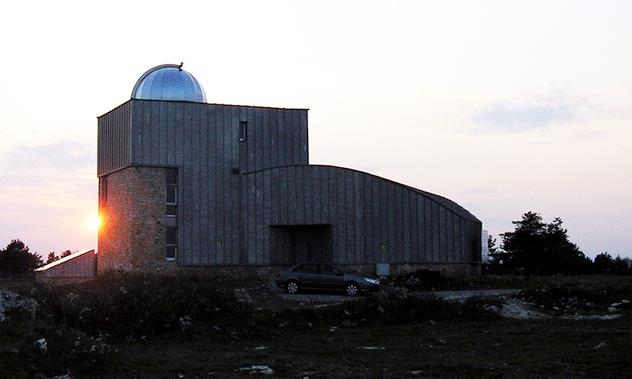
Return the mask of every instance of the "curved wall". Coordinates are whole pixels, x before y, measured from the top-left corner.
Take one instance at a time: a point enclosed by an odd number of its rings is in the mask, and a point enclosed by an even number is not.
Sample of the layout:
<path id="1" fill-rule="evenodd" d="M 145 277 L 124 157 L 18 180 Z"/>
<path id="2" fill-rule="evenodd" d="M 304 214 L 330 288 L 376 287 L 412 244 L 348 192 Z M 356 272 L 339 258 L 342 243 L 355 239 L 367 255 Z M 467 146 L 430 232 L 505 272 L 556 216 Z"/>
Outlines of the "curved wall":
<path id="1" fill-rule="evenodd" d="M 338 264 L 372 264 L 380 262 L 396 264 L 412 264 L 479 263 L 481 251 L 481 222 L 457 204 L 447 199 L 431 194 L 370 174 L 341 167 L 310 165 L 298 165 L 266 169 L 242 175 L 242 209 L 245 261 L 250 264 L 291 264 L 277 251 L 284 251 L 283 241 L 276 238 L 270 228 L 297 225 L 331 225 L 332 261 Z"/>

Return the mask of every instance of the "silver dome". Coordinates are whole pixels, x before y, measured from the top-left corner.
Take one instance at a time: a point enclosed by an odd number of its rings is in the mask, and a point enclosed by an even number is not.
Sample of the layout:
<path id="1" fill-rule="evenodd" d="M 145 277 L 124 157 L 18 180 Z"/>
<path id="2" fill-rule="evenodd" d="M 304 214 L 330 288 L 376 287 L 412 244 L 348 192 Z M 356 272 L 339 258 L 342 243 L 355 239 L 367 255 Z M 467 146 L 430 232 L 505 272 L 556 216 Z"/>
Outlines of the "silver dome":
<path id="1" fill-rule="evenodd" d="M 158 100 L 175 100 L 197 102 L 206 102 L 206 97 L 203 88 L 193 76 L 182 68 L 182 64 L 178 65 L 174 64 L 165 64 L 154 67 L 143 74 L 138 80 L 133 89 L 131 99 Z"/>

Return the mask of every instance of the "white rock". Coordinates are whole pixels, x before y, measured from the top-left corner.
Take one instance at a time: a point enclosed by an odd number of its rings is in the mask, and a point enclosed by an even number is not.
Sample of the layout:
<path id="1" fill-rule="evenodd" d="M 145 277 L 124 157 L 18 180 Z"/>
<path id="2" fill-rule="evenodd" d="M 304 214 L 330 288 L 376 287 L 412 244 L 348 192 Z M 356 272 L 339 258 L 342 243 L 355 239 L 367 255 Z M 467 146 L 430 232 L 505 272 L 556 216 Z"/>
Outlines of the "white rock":
<path id="1" fill-rule="evenodd" d="M 385 350 L 385 348 L 384 347 L 376 346 L 361 346 L 363 347 L 359 347 L 359 349 L 368 350 Z"/>
<path id="2" fill-rule="evenodd" d="M 10 311 L 16 311 L 23 312 L 29 314 L 31 318 L 35 318 L 35 314 L 37 310 L 38 305 L 36 301 L 30 298 L 24 297 L 16 293 L 10 291 L 0 290 L 0 323 L 6 319 L 6 313 Z"/>
<path id="3" fill-rule="evenodd" d="M 43 338 L 41 338 L 36 341 L 35 340 L 35 345 L 39 352 L 40 351 L 42 353 L 46 353 L 47 351 L 47 341 Z"/>
<path id="4" fill-rule="evenodd" d="M 605 341 L 598 344 L 599 345 L 594 346 L 594 349 L 601 349 L 605 347 L 606 345 Z"/>
<path id="5" fill-rule="evenodd" d="M 241 367 L 237 370 L 241 372 L 246 372 L 250 375 L 255 375 L 259 374 L 268 375 L 272 375 L 274 372 L 272 368 L 270 366 L 266 365 L 250 365 L 252 366 Z"/>

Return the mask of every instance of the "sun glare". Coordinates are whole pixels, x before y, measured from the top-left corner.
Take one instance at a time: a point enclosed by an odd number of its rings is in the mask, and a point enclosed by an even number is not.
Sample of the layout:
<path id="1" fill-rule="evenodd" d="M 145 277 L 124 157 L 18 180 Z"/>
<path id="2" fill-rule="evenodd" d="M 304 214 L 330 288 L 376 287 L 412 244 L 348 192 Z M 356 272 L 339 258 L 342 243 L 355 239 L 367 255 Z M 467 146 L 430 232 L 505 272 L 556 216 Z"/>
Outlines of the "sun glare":
<path id="1" fill-rule="evenodd" d="M 89 229 L 94 231 L 98 230 L 101 225 L 102 221 L 100 216 L 98 215 L 91 215 L 86 221 L 86 223 Z"/>

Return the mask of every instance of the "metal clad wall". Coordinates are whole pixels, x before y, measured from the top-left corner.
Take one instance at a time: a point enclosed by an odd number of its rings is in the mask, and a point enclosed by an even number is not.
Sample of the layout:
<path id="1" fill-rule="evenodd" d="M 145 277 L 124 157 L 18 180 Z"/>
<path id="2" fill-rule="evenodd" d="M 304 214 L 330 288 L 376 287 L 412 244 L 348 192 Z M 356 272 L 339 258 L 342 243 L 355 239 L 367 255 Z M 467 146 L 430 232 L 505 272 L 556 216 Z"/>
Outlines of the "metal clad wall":
<path id="1" fill-rule="evenodd" d="M 179 168 L 178 223 L 180 237 L 178 263 L 182 265 L 253 264 L 283 263 L 284 255 L 273 250 L 285 243 L 271 234 L 271 225 L 330 224 L 335 263 L 422 263 L 479 262 L 481 223 L 457 204 L 447 199 L 395 183 L 363 172 L 333 166 L 308 166 L 307 110 L 299 110 L 163 101 L 132 100 L 99 118 L 98 139 L 98 172 L 100 176 L 130 165 L 173 167 Z M 239 142 L 239 121 L 248 122 L 247 141 Z"/>
<path id="2" fill-rule="evenodd" d="M 132 126 L 131 119 L 131 102 L 127 102 L 98 118 L 98 126 L 97 137 L 98 141 L 97 168 L 97 175 L 102 176 L 122 168 L 129 166 L 132 162 L 132 158 L 131 154 L 132 148 L 131 130 Z"/>
<path id="3" fill-rule="evenodd" d="M 287 263 L 288 256 L 283 257 L 272 251 L 280 241 L 270 241 L 270 226 L 331 224 L 332 228 L 334 263 L 369 264 L 380 262 L 401 263 L 473 263 L 480 252 L 480 246 L 473 242 L 480 237 L 480 222 L 466 213 L 454 212 L 443 204 L 419 191 L 366 173 L 338 167 L 302 165 L 268 169 L 242 175 L 242 186 L 247 193 L 258 194 L 247 198 L 245 217 L 251 226 L 256 226 L 256 230 L 248 236 L 248 254 L 252 263 L 265 264 Z M 462 236 L 470 243 L 463 248 Z M 260 240 L 265 241 L 260 249 L 258 244 Z M 468 255 L 462 259 L 461 251 Z"/>
<path id="4" fill-rule="evenodd" d="M 179 174 L 178 214 L 179 242 L 178 264 L 182 265 L 235 264 L 260 264 L 269 259 L 270 242 L 267 226 L 255 223 L 255 217 L 249 215 L 246 208 L 251 207 L 260 218 L 271 218 L 274 211 L 277 218 L 288 217 L 281 213 L 277 204 L 273 206 L 271 173 L 255 180 L 260 190 L 245 191 L 235 169 L 243 173 L 253 170 L 269 168 L 273 165 L 306 164 L 307 131 L 298 130 L 306 126 L 307 110 L 299 110 L 195 103 L 172 101 L 131 100 L 99 118 L 98 139 L 98 172 L 100 176 L 131 165 L 169 167 L 177 167 Z M 239 142 L 239 121 L 248 122 L 247 142 Z M 297 142 L 302 148 L 292 152 L 286 149 Z M 278 186 L 279 193 L 286 188 Z M 297 197 L 296 189 L 291 192 Z"/>

